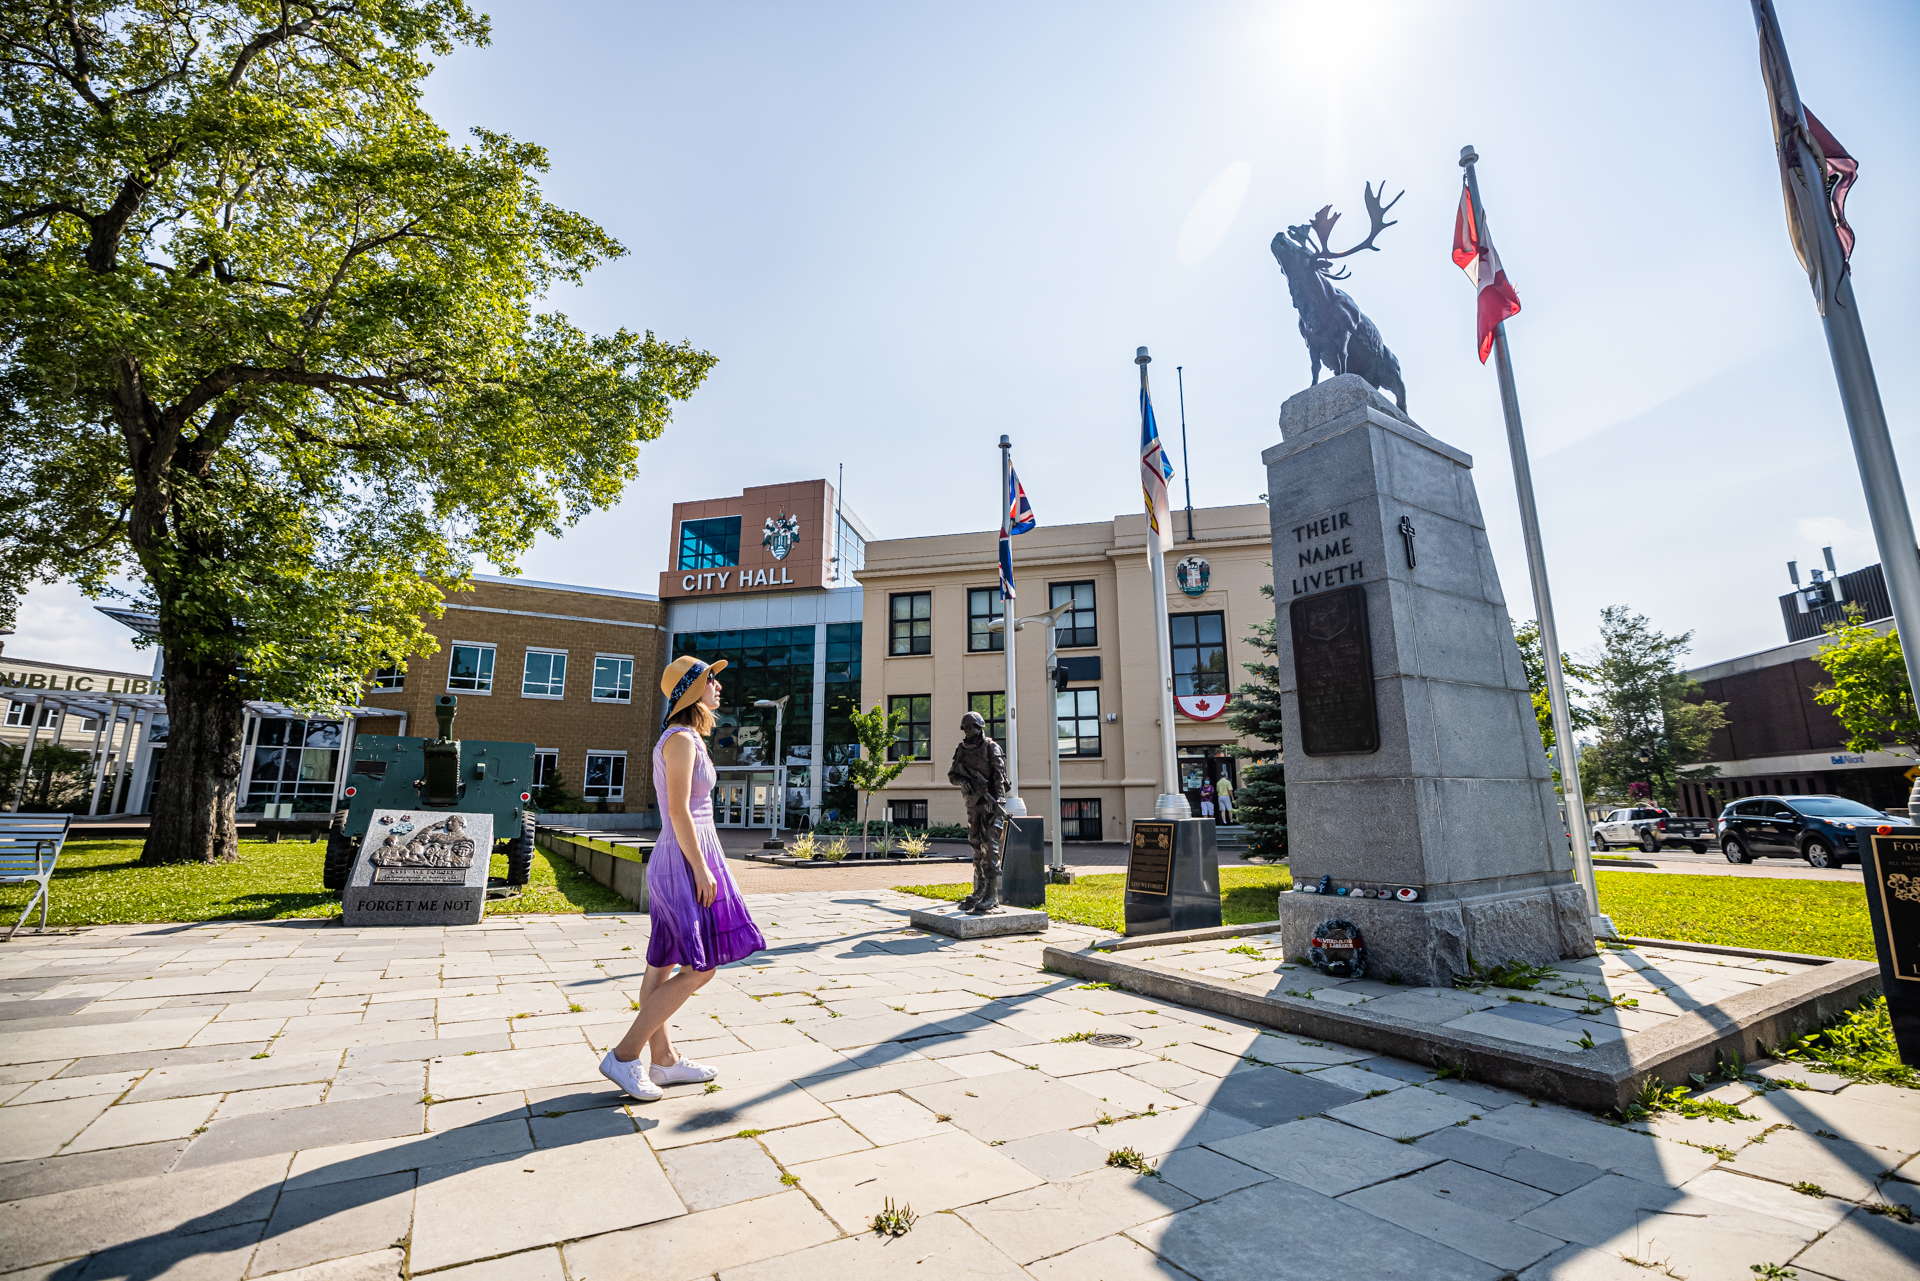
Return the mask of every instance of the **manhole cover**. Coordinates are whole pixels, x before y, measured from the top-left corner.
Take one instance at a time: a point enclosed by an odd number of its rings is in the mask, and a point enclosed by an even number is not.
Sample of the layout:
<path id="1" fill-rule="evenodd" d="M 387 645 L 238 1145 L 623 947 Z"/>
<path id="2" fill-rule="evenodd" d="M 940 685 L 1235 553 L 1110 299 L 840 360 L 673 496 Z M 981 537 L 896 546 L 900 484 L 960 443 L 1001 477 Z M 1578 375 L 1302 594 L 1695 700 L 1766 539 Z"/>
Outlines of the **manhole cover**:
<path id="1" fill-rule="evenodd" d="M 1115 1033 L 1098 1033 L 1086 1038 L 1089 1044 L 1103 1048 L 1134 1048 L 1141 1044 L 1138 1037 Z"/>

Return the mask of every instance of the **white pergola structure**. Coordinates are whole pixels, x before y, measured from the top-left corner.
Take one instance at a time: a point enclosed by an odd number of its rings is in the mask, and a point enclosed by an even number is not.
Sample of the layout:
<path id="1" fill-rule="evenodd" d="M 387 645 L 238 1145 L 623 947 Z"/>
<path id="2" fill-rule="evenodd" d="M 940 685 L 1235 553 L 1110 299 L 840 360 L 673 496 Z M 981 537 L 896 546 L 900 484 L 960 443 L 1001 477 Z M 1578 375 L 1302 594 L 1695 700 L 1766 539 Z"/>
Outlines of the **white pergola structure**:
<path id="1" fill-rule="evenodd" d="M 165 695 L 157 693 L 128 693 L 106 694 L 7 687 L 0 690 L 0 697 L 35 709 L 28 718 L 28 735 L 22 746 L 21 772 L 12 796 L 3 799 L 10 810 L 20 811 L 26 796 L 33 754 L 42 732 L 43 708 L 60 718 L 54 741 L 63 735 L 65 715 L 71 713 L 92 719 L 92 788 L 87 813 L 91 816 L 147 813 L 145 800 L 153 756 L 152 736 L 155 720 L 165 717 Z M 248 700 L 245 705 L 243 741 L 252 739 L 255 722 L 274 719 L 300 720 L 323 719 L 342 721 L 342 735 L 333 784 L 333 807 L 337 809 L 350 765 L 351 746 L 360 719 L 400 717 L 398 732 L 405 733 L 405 713 L 390 709 L 355 706 L 319 715 L 270 701 Z M 122 764 L 115 772 L 112 794 L 104 796 L 108 761 L 116 759 Z"/>

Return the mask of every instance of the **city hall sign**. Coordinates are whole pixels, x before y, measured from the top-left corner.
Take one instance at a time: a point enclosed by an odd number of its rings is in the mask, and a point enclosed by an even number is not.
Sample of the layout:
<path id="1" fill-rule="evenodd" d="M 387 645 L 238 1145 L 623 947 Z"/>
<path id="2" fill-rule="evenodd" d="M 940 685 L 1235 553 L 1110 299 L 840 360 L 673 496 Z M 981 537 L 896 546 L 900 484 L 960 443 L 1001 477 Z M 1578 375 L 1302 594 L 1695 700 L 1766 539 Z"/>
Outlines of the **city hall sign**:
<path id="1" fill-rule="evenodd" d="M 705 571 L 686 573 L 681 576 L 680 585 L 682 591 L 690 593 L 700 592 L 745 591 L 757 588 L 790 585 L 794 583 L 790 568 L 783 565 L 771 568 Z"/>

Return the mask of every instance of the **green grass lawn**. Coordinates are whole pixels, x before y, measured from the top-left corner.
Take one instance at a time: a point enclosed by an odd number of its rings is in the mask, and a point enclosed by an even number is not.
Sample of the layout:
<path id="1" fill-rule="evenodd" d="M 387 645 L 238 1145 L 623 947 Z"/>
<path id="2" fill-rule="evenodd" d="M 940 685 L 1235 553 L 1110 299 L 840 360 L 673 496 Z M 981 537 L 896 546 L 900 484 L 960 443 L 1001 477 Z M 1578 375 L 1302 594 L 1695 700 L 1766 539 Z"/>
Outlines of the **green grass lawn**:
<path id="1" fill-rule="evenodd" d="M 1661 875 L 1624 871 L 1601 871 L 1595 874 L 1602 906 L 1624 935 L 1862 959 L 1874 957 L 1864 894 L 1858 885 L 1842 882 L 1701 875 Z M 1119 932 L 1123 927 L 1124 874 L 1084 876 L 1070 886 L 1048 885 L 1045 910 L 1055 919 Z M 1271 920 L 1276 912 L 1274 896 L 1292 884 L 1285 867 L 1221 867 L 1223 924 L 1243 924 Z M 954 901 L 970 892 L 968 884 L 897 886 L 904 893 Z"/>
<path id="2" fill-rule="evenodd" d="M 141 866 L 139 841 L 70 841 L 62 854 L 52 885 L 50 925 L 68 925 L 335 917 L 340 913 L 339 897 L 321 888 L 323 843 L 242 841 L 240 860 L 230 864 Z M 631 906 L 566 861 L 536 850 L 529 884 L 519 897 L 488 902 L 487 914 L 631 911 Z M 33 894 L 31 885 L 0 885 L 0 926 L 8 925 Z M 492 874 L 505 875 L 504 857 L 495 856 Z M 38 924 L 37 908 L 28 923 Z"/>

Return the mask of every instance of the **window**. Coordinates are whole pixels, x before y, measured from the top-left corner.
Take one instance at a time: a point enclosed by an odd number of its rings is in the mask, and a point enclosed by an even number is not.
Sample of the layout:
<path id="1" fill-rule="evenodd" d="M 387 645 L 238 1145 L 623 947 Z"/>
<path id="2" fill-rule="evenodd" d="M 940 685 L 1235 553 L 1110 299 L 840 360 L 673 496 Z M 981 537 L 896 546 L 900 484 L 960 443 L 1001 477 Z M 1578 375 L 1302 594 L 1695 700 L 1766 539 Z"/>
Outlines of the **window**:
<path id="1" fill-rule="evenodd" d="M 1063 840 L 1076 841 L 1096 841 L 1102 838 L 1101 800 L 1097 799 L 1083 799 L 1061 798 L 1061 835 Z"/>
<path id="2" fill-rule="evenodd" d="M 1056 693 L 1056 729 L 1061 757 L 1092 757 L 1101 755 L 1101 748 L 1098 688 L 1062 690 Z"/>
<path id="3" fill-rule="evenodd" d="M 400 691 L 404 689 L 404 670 L 396 664 L 378 668 L 372 674 L 370 686 L 371 691 Z"/>
<path id="4" fill-rule="evenodd" d="M 567 663 L 567 651 L 529 648 L 526 652 L 523 676 L 522 695 L 526 697 L 560 699 L 563 695 Z"/>
<path id="5" fill-rule="evenodd" d="M 990 629 L 991 625 L 1001 619 L 1003 612 L 997 588 L 968 588 L 968 650 L 972 652 L 999 652 L 1004 650 L 1004 633 Z"/>
<path id="6" fill-rule="evenodd" d="M 1050 608 L 1070 603 L 1073 608 L 1062 614 L 1056 626 L 1055 641 L 1058 648 L 1090 647 L 1098 645 L 1095 609 L 1095 584 L 1090 581 L 1050 584 Z"/>
<path id="7" fill-rule="evenodd" d="M 630 703 L 632 698 L 633 660 L 630 656 L 604 655 L 595 656 L 592 701 L 599 702 Z"/>
<path id="8" fill-rule="evenodd" d="M 925 828 L 928 823 L 928 801 L 922 800 L 888 800 L 888 820 L 891 825 L 919 828 Z"/>
<path id="9" fill-rule="evenodd" d="M 853 573 L 864 568 L 866 549 L 865 540 L 843 516 L 836 515 L 836 582 L 843 584 L 853 581 Z"/>
<path id="10" fill-rule="evenodd" d="M 544 748 L 537 748 L 534 755 L 533 774 L 531 785 L 535 788 L 549 786 L 557 772 L 559 754 L 558 749 Z"/>
<path id="11" fill-rule="evenodd" d="M 32 704 L 17 701 L 10 703 L 4 722 L 7 726 L 28 727 L 32 722 Z M 49 705 L 42 705 L 39 710 L 38 723 L 43 727 L 52 727 L 57 719 L 56 709 Z"/>
<path id="12" fill-rule="evenodd" d="M 1006 720 L 1005 697 L 1004 692 L 976 692 L 968 694 L 968 710 L 980 714 L 986 723 L 986 735 L 1005 747 L 1006 742 Z"/>
<path id="13" fill-rule="evenodd" d="M 241 809 L 256 810 L 268 804 L 292 803 L 297 811 L 323 811 L 332 809 L 343 727 L 340 721 L 264 717 L 255 722 L 251 750 L 245 760 Z"/>
<path id="14" fill-rule="evenodd" d="M 931 593 L 926 592 L 892 594 L 889 598 L 890 624 L 890 655 L 907 655 L 928 654 L 931 650 Z"/>
<path id="15" fill-rule="evenodd" d="M 1178 614 L 1169 616 L 1174 696 L 1220 695 L 1229 693 L 1227 656 L 1224 638 L 1224 614 L 1219 612 Z"/>
<path id="16" fill-rule="evenodd" d="M 741 536 L 741 518 L 737 516 L 682 521 L 676 568 L 686 570 L 733 567 L 738 564 Z"/>
<path id="17" fill-rule="evenodd" d="M 907 716 L 894 743 L 889 749 L 888 760 L 925 759 L 931 756 L 931 696 L 925 694 L 889 696 L 888 709 L 890 717 L 895 712 L 904 712 Z"/>
<path id="18" fill-rule="evenodd" d="M 589 751 L 584 758 L 586 762 L 582 798 L 592 802 L 623 802 L 627 755 L 626 751 L 604 752 Z"/>
<path id="19" fill-rule="evenodd" d="M 495 645 L 489 644 L 455 643 L 452 647 L 447 687 L 449 691 L 488 694 L 492 693 L 495 658 Z"/>

